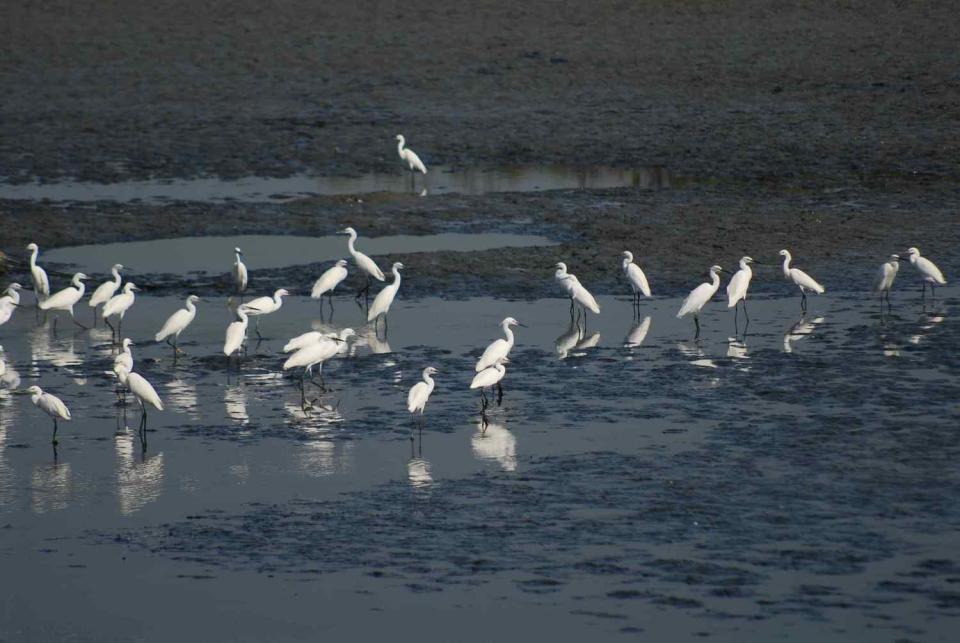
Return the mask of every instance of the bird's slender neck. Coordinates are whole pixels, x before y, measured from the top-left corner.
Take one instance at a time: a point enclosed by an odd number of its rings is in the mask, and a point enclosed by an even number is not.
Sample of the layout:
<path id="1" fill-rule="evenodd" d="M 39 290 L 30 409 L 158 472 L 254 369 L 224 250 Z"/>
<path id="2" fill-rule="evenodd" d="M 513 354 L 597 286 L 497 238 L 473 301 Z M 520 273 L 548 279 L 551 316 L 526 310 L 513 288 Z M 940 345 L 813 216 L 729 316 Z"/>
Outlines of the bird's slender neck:
<path id="1" fill-rule="evenodd" d="M 193 300 L 191 299 L 187 299 L 185 303 L 185 307 L 188 312 L 193 313 L 195 312 L 195 304 Z"/>
<path id="2" fill-rule="evenodd" d="M 31 397 L 32 403 L 37 404 L 37 403 L 42 395 L 43 394 L 42 390 L 39 391 L 31 393 Z"/>
<path id="3" fill-rule="evenodd" d="M 351 254 L 356 254 L 355 246 L 354 245 L 358 235 L 354 232 L 350 232 L 348 240 L 348 249 Z"/>
<path id="4" fill-rule="evenodd" d="M 434 385 L 434 381 L 432 378 L 431 374 L 425 372 L 423 375 L 423 380 L 432 388 Z"/>
<path id="5" fill-rule="evenodd" d="M 710 274 L 711 280 L 714 287 L 718 287 L 720 283 L 720 279 L 719 275 L 715 270 L 711 269 Z"/>
<path id="6" fill-rule="evenodd" d="M 393 271 L 394 279 L 393 285 L 399 286 L 401 279 L 401 275 L 398 268 L 393 268 L 392 273 Z"/>
<path id="7" fill-rule="evenodd" d="M 119 287 L 121 283 L 122 279 L 118 269 L 114 267 L 111 271 L 115 281 L 117 287 Z"/>
<path id="8" fill-rule="evenodd" d="M 785 276 L 789 277 L 790 266 L 791 260 L 791 256 L 788 254 L 784 256 L 783 265 L 783 271 Z"/>
<path id="9" fill-rule="evenodd" d="M 34 248 L 31 252 L 30 259 L 30 267 L 35 269 L 36 265 L 36 261 L 38 254 L 38 249 Z"/>
<path id="10" fill-rule="evenodd" d="M 402 156 L 405 144 L 405 139 L 402 138 L 398 140 L 397 149 L 398 149 L 398 153 Z"/>
<path id="11" fill-rule="evenodd" d="M 505 322 L 502 327 L 504 333 L 508 344 L 513 345 L 514 343 L 514 334 L 510 325 Z"/>
<path id="12" fill-rule="evenodd" d="M 282 296 L 283 296 L 280 290 L 279 290 L 274 293 L 273 300 L 274 298 L 274 303 L 278 305 L 280 304 L 282 300 Z"/>
<path id="13" fill-rule="evenodd" d="M 132 350 L 129 343 L 125 343 L 123 347 L 123 350 L 126 355 L 131 356 L 132 356 Z"/>
<path id="14" fill-rule="evenodd" d="M 748 272 L 752 272 L 747 261 L 741 260 L 739 264 L 741 270 L 747 271 Z"/>
<path id="15" fill-rule="evenodd" d="M 235 263 L 238 264 L 242 263 L 241 256 L 240 252 L 235 252 Z"/>
<path id="16" fill-rule="evenodd" d="M 236 313 L 239 321 L 245 324 L 248 322 L 248 317 L 246 312 L 242 306 L 236 309 Z"/>
<path id="17" fill-rule="evenodd" d="M 72 284 L 77 288 L 81 290 L 83 289 L 83 284 L 80 278 L 80 277 L 75 275 L 72 280 Z"/>
<path id="18" fill-rule="evenodd" d="M 624 256 L 622 263 L 622 266 L 624 270 L 626 270 L 632 262 L 632 257 L 628 256 Z"/>
<path id="19" fill-rule="evenodd" d="M 921 257 L 918 253 L 913 253 L 909 255 L 909 260 L 911 264 L 916 264 L 918 259 Z"/>

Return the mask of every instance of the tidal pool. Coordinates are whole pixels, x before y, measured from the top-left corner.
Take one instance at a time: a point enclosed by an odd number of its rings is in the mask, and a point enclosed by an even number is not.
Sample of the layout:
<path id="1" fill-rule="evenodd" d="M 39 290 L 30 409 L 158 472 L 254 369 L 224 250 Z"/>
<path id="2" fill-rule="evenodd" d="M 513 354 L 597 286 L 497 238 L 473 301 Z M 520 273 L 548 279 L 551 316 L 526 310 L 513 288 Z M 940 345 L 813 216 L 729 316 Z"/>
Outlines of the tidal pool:
<path id="1" fill-rule="evenodd" d="M 0 331 L 11 387 L 42 386 L 65 399 L 73 413 L 54 459 L 48 418 L 5 386 L 0 400 L 0 561 L 17 586 L 0 615 L 0 630 L 13 637 L 294 639 L 321 631 L 337 638 L 389 636 L 399 627 L 428 628 L 437 638 L 478 641 L 536 628 L 561 640 L 645 634 L 656 640 L 778 638 L 796 641 L 951 637 L 960 619 L 958 416 L 956 286 L 925 307 L 914 294 L 894 293 L 894 312 L 881 320 L 873 300 L 831 295 L 811 300 L 810 314 L 801 317 L 797 298 L 753 298 L 747 333 L 718 302 L 706 308 L 701 341 L 692 341 L 692 321 L 674 319 L 679 299 L 644 301 L 639 319 L 632 319 L 629 298 L 599 297 L 602 313 L 580 330 L 570 324 L 566 300 L 398 299 L 385 337 L 371 332 L 351 297 L 339 298 L 333 320 L 321 320 L 317 302 L 293 296 L 261 325 L 267 340 L 252 343 L 240 373 L 228 372 L 220 348 L 230 314 L 222 300 L 207 300 L 180 343 L 187 353 L 173 365 L 171 349 L 149 339 L 180 299 L 141 296 L 124 323 L 135 342 L 136 369 L 154 383 L 168 410 L 150 413 L 147 451 L 135 435 L 139 409 L 114 407 L 109 330 L 54 332 L 23 308 Z M 323 370 L 330 394 L 306 386 L 313 407 L 304 411 L 296 382 L 280 374 L 282 342 L 301 331 L 345 326 L 358 329 L 359 338 Z M 522 321 L 504 385 L 503 406 L 490 409 L 484 430 L 477 392 L 467 390 L 475 359 L 508 314 Z M 428 364 L 440 369 L 421 435 L 404 409 L 406 392 Z M 198 596 L 217 596 L 218 622 L 200 618 Z"/>

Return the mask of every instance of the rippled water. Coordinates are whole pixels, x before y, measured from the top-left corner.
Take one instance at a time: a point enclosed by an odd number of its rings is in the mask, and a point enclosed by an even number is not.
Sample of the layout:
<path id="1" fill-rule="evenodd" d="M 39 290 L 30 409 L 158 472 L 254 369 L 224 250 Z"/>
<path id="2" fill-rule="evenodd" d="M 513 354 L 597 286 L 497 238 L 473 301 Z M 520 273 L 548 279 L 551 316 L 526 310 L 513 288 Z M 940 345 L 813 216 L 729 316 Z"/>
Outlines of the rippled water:
<path id="1" fill-rule="evenodd" d="M 958 415 L 956 288 L 948 287 L 937 303 L 923 307 L 913 294 L 895 294 L 893 314 L 881 321 L 873 301 L 833 295 L 812 300 L 810 314 L 800 317 L 797 299 L 753 299 L 747 335 L 717 302 L 704 314 L 702 341 L 692 342 L 692 321 L 674 319 L 677 299 L 645 301 L 640 319 L 631 321 L 630 301 L 600 297 L 603 313 L 584 332 L 570 327 L 566 301 L 398 300 L 385 338 L 362 328 L 360 312 L 347 297 L 336 309 L 334 325 L 356 327 L 360 336 L 324 372 L 332 394 L 306 387 L 313 407 L 303 410 L 297 384 L 278 375 L 283 339 L 312 328 L 327 328 L 314 301 L 292 298 L 262 325 L 269 339 L 251 349 L 241 374 L 228 373 L 218 350 L 230 314 L 221 301 L 206 302 L 181 344 L 188 354 L 173 366 L 170 349 L 147 341 L 178 300 L 142 296 L 126 319 L 140 371 L 155 383 L 169 410 L 151 414 L 146 454 L 136 436 L 137 409 L 113 407 L 109 334 L 100 330 L 55 336 L 24 309 L 0 330 L 0 340 L 24 387 L 37 381 L 69 402 L 75 421 L 63 425 L 56 461 L 49 443 L 50 423 L 22 396 L 0 392 L 0 554 L 7 577 L 22 579 L 0 621 L 13 638 L 83 636 L 300 638 L 322 632 L 339 639 L 394 635 L 399 627 L 424 628 L 440 639 L 486 640 L 532 629 L 563 640 L 641 633 L 656 640 L 685 638 L 828 640 L 949 639 L 960 618 Z M 509 313 L 524 322 L 506 375 L 504 403 L 481 422 L 478 395 L 468 390 L 474 355 L 497 334 L 497 322 Z M 403 407 L 407 390 L 427 364 L 441 369 L 421 434 L 415 431 Z M 221 596 L 223 612 L 216 625 L 205 625 L 196 596 Z M 38 620 L 23 617 L 48 601 L 64 606 Z M 159 618 L 160 606 L 179 617 Z"/>
<path id="2" fill-rule="evenodd" d="M 594 189 L 620 187 L 669 188 L 674 180 L 663 167 L 632 169 L 601 167 L 543 166 L 524 166 L 487 170 L 438 166 L 431 168 L 427 176 L 419 175 L 412 179 L 407 173 L 369 174 L 356 177 L 326 177 L 301 174 L 283 178 L 254 176 L 231 180 L 212 178 L 132 181 L 108 184 L 76 181 L 10 184 L 0 182 L 0 199 L 66 202 L 117 201 L 121 202 L 210 201 L 271 202 L 318 195 L 347 195 L 383 192 L 396 193 L 413 193 L 421 195 L 455 193 L 476 195 L 494 192 L 523 192 L 565 189 Z"/>

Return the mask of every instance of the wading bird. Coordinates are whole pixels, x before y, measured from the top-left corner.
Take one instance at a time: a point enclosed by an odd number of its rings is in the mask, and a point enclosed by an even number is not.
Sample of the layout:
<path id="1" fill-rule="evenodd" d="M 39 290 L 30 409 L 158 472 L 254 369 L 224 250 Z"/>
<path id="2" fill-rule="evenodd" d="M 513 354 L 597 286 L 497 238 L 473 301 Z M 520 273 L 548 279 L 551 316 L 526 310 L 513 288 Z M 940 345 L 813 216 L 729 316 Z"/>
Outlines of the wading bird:
<path id="1" fill-rule="evenodd" d="M 698 338 L 700 333 L 699 314 L 705 304 L 711 300 L 718 290 L 720 285 L 720 278 L 718 273 L 724 271 L 719 265 L 713 265 L 709 270 L 709 274 L 711 281 L 703 283 L 693 289 L 684 301 L 676 316 L 680 318 L 688 314 L 693 314 L 696 330 L 694 339 Z"/>
<path id="2" fill-rule="evenodd" d="M 736 307 L 738 302 L 742 305 L 747 323 L 749 324 L 749 316 L 747 312 L 746 299 L 753 274 L 749 264 L 756 263 L 750 256 L 743 256 L 739 263 L 740 268 L 733 276 L 728 283 L 726 290 L 728 297 L 728 308 L 735 308 L 735 326 L 737 318 L 737 311 Z"/>
<path id="3" fill-rule="evenodd" d="M 562 262 L 556 263 L 556 267 L 555 277 L 563 290 L 566 292 L 571 299 L 571 316 L 573 316 L 576 303 L 584 310 L 590 310 L 595 314 L 599 314 L 600 308 L 592 294 L 583 286 L 575 275 L 567 272 L 566 265 Z"/>
<path id="4" fill-rule="evenodd" d="M 82 281 L 88 278 L 84 273 L 76 273 L 72 279 L 72 287 L 68 287 L 46 298 L 39 303 L 39 309 L 46 311 L 63 311 L 69 313 L 74 323 L 82 328 L 87 328 L 75 318 L 73 308 L 76 303 L 82 298 L 85 290 L 85 286 Z M 54 321 L 54 330 L 56 327 L 57 319 L 55 316 Z"/>
<path id="5" fill-rule="evenodd" d="M 921 256 L 919 250 L 915 247 L 911 247 L 906 252 L 910 262 L 921 274 L 922 282 L 922 288 L 921 295 L 925 295 L 926 284 L 930 283 L 931 295 L 935 297 L 934 288 L 937 285 L 946 285 L 946 281 L 942 272 L 931 260 Z"/>
<path id="6" fill-rule="evenodd" d="M 182 352 L 177 346 L 179 335 L 194 321 L 197 311 L 195 304 L 201 299 L 195 295 L 189 295 L 186 300 L 184 309 L 180 309 L 173 313 L 166 321 L 161 329 L 155 336 L 155 341 L 159 342 L 166 339 L 167 343 L 173 347 L 175 356 Z M 173 336 L 173 342 L 169 339 Z"/>
<path id="7" fill-rule="evenodd" d="M 416 415 L 418 412 L 421 426 L 425 407 L 434 389 L 435 385 L 432 375 L 438 372 L 436 368 L 431 366 L 425 368 L 422 373 L 422 381 L 415 384 L 409 391 L 407 401 L 407 406 L 409 413 Z"/>
<path id="8" fill-rule="evenodd" d="M 322 314 L 322 298 L 325 293 L 328 297 L 331 312 L 331 316 L 333 311 L 333 291 L 339 284 L 345 280 L 348 275 L 347 264 L 346 260 L 341 259 L 336 262 L 334 266 L 325 271 L 316 281 L 313 285 L 311 292 L 311 298 L 320 300 L 321 306 L 321 316 Z"/>
<path id="9" fill-rule="evenodd" d="M 482 410 L 484 412 L 488 405 L 488 401 L 485 394 L 484 389 L 488 387 L 492 389 L 496 386 L 497 392 L 497 403 L 499 406 L 502 402 L 503 392 L 501 382 L 505 375 L 505 363 L 509 362 L 509 358 L 503 357 L 495 364 L 478 372 L 471 382 L 470 389 L 475 389 L 479 388 L 481 390 Z M 491 389 L 491 396 L 494 394 Z"/>
<path id="10" fill-rule="evenodd" d="M 882 263 L 876 274 L 872 289 L 873 295 L 879 295 L 880 299 L 881 311 L 882 312 L 883 301 L 885 296 L 889 308 L 891 307 L 889 293 L 891 289 L 899 270 L 900 255 L 896 254 L 892 254 L 887 262 Z"/>
<path id="11" fill-rule="evenodd" d="M 120 272 L 125 267 L 121 264 L 114 264 L 110 270 L 114 280 L 109 280 L 102 283 L 95 289 L 90 298 L 88 304 L 93 309 L 94 326 L 96 326 L 96 320 L 97 314 L 96 307 L 102 304 L 106 304 L 116 293 L 116 291 L 120 288 L 122 280 Z"/>
<path id="12" fill-rule="evenodd" d="M 245 342 L 248 323 L 248 318 L 243 306 L 239 306 L 235 312 L 237 319 L 229 324 L 226 331 L 223 351 L 228 360 L 228 368 L 229 366 L 230 356 L 237 352 L 237 363 L 239 369 L 240 361 L 240 355 L 238 351 Z"/>
<path id="13" fill-rule="evenodd" d="M 804 271 L 789 267 L 793 257 L 788 250 L 782 249 L 779 254 L 784 257 L 783 264 L 783 272 L 785 277 L 799 287 L 802 293 L 801 306 L 802 311 L 806 312 L 806 291 L 810 290 L 818 294 L 824 294 L 825 288 Z"/>
<path id="14" fill-rule="evenodd" d="M 20 303 L 20 297 L 19 292 L 22 286 L 18 283 L 11 283 L 5 292 L 4 296 L 0 297 L 0 326 L 6 323 L 11 318 L 13 313 Z"/>
<path id="15" fill-rule="evenodd" d="M 639 315 L 640 298 L 641 294 L 647 298 L 651 298 L 651 290 L 649 286 L 648 281 L 642 269 L 634 263 L 634 255 L 629 251 L 623 251 L 622 268 L 626 278 L 631 287 L 633 294 L 633 304 L 636 314 Z"/>
<path id="16" fill-rule="evenodd" d="M 53 425 L 52 444 L 57 446 L 58 442 L 57 436 L 58 422 L 61 419 L 67 421 L 71 420 L 71 413 L 67 407 L 61 399 L 49 393 L 45 393 L 39 386 L 34 385 L 27 389 L 31 396 L 31 400 L 34 405 L 53 419 Z"/>
<path id="17" fill-rule="evenodd" d="M 381 317 L 383 318 L 384 328 L 386 332 L 387 324 L 386 317 L 393 302 L 398 292 L 401 282 L 400 270 L 404 268 L 403 264 L 399 262 L 395 262 L 392 266 L 393 282 L 383 288 L 376 296 L 373 302 L 368 309 L 367 322 L 374 322 L 375 329 Z"/>
<path id="18" fill-rule="evenodd" d="M 287 290 L 282 288 L 275 291 L 274 295 L 271 297 L 266 296 L 257 298 L 241 306 L 245 311 L 247 315 L 257 317 L 255 328 L 258 339 L 263 339 L 259 326 L 260 324 L 259 317 L 279 311 L 282 306 L 282 298 L 290 294 Z"/>
<path id="19" fill-rule="evenodd" d="M 417 154 L 412 150 L 405 147 L 405 137 L 399 133 L 395 139 L 398 143 L 397 147 L 398 153 L 402 163 L 406 164 L 413 178 L 414 172 L 420 172 L 425 175 L 427 174 L 427 169 Z"/>
<path id="20" fill-rule="evenodd" d="M 137 399 L 141 406 L 140 433 L 142 443 L 142 447 L 145 451 L 147 444 L 147 414 L 146 409 L 147 405 L 153 406 L 159 411 L 163 411 L 164 407 L 159 397 L 154 388 L 147 379 L 135 372 L 122 370 L 119 375 L 121 384 L 125 386 Z"/>
<path id="21" fill-rule="evenodd" d="M 337 234 L 349 234 L 348 245 L 348 250 L 355 263 L 362 273 L 366 275 L 366 285 L 357 292 L 356 299 L 359 299 L 361 295 L 368 294 L 371 286 L 371 280 L 375 279 L 382 282 L 385 281 L 385 275 L 373 260 L 365 254 L 355 249 L 355 243 L 358 235 L 355 229 L 351 227 L 346 227 Z"/>
<path id="22" fill-rule="evenodd" d="M 38 246 L 34 243 L 30 243 L 26 248 L 30 253 L 29 264 L 34 291 L 38 305 L 44 299 L 50 295 L 50 289 L 49 280 L 46 271 L 36 263 L 39 252 Z"/>
<path id="23" fill-rule="evenodd" d="M 248 282 L 248 275 L 247 268 L 241 258 L 243 253 L 239 247 L 234 248 L 235 259 L 233 264 L 232 273 L 235 290 L 235 294 L 239 296 L 242 304 L 243 294 L 247 288 Z"/>
<path id="24" fill-rule="evenodd" d="M 489 344 L 482 355 L 478 360 L 475 366 L 475 372 L 480 372 L 491 367 L 508 356 L 514 346 L 515 340 L 511 326 L 527 327 L 512 317 L 507 317 L 499 324 L 506 338 L 498 339 Z"/>
<path id="25" fill-rule="evenodd" d="M 338 336 L 322 336 L 316 341 L 300 348 L 283 363 L 283 370 L 288 370 L 294 368 L 303 367 L 304 371 L 301 377 L 301 384 L 302 404 L 305 403 L 303 388 L 305 379 L 309 376 L 312 382 L 313 375 L 312 370 L 314 366 L 318 366 L 318 372 L 321 382 L 319 386 L 323 392 L 327 390 L 323 376 L 323 363 L 338 354 L 341 344 L 346 342 L 347 338 L 355 334 L 354 329 L 346 328 L 341 330 Z"/>
<path id="26" fill-rule="evenodd" d="M 105 323 L 115 332 L 118 340 L 122 333 L 122 321 L 127 311 L 134 305 L 136 296 L 134 293 L 141 290 L 134 283 L 128 281 L 124 286 L 121 293 L 112 297 L 104 306 L 101 312 L 101 315 Z M 118 323 L 115 329 L 108 319 L 113 316 L 118 317 Z"/>

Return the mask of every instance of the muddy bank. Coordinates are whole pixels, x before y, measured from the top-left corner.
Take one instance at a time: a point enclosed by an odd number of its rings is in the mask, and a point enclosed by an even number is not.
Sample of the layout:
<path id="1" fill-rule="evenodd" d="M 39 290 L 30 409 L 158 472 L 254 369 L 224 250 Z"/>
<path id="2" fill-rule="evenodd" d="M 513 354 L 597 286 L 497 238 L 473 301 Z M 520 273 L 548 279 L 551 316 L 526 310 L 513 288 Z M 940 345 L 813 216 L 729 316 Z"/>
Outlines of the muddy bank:
<path id="1" fill-rule="evenodd" d="M 627 189 L 423 198 L 399 195 L 316 198 L 282 204 L 218 204 L 184 203 L 160 206 L 122 204 L 61 205 L 0 202 L 0 225 L 5 231 L 2 248 L 15 258 L 25 256 L 21 248 L 33 240 L 45 248 L 88 243 L 201 235 L 264 234 L 326 235 L 351 224 L 365 236 L 451 232 L 511 232 L 543 235 L 561 244 L 543 248 L 508 248 L 474 252 L 442 252 L 384 256 L 380 263 L 402 260 L 409 270 L 405 293 L 460 296 L 484 293 L 499 296 L 530 297 L 554 294 L 551 266 L 562 259 L 592 288 L 601 293 L 622 292 L 619 253 L 629 248 L 646 269 L 657 293 L 672 294 L 694 285 L 708 266 L 716 262 L 731 269 L 743 253 L 774 264 L 760 268 L 775 288 L 784 288 L 777 269 L 778 249 L 789 246 L 800 264 L 819 275 L 832 289 L 851 290 L 866 288 L 878 264 L 889 254 L 914 244 L 939 261 L 949 279 L 957 260 L 958 229 L 953 220 L 960 201 L 954 189 L 942 184 L 917 182 L 823 190 L 748 187 L 728 184 L 657 191 Z M 327 264 L 268 271 L 250 265 L 253 283 L 267 290 L 280 282 L 305 290 Z M 225 290 L 227 281 L 153 276 L 144 283 L 160 289 L 198 288 L 207 291 Z M 231 257 L 224 257 L 225 273 Z"/>

